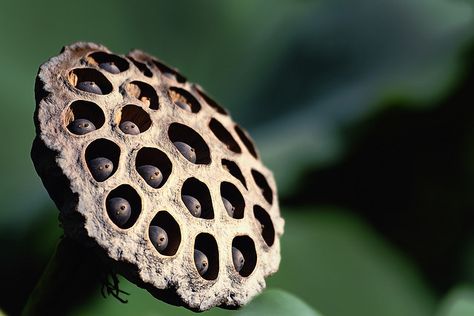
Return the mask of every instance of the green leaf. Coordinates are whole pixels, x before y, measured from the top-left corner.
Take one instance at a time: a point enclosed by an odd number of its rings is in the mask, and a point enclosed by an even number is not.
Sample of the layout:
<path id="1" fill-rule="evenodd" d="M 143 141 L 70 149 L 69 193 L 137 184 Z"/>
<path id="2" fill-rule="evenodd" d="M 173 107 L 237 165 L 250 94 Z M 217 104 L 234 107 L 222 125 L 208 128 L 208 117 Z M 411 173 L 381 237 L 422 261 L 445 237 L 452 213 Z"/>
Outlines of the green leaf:
<path id="1" fill-rule="evenodd" d="M 369 316 L 373 315 L 394 316 L 431 316 L 435 308 L 436 296 L 423 279 L 413 263 L 409 260 L 392 245 L 385 241 L 370 227 L 359 218 L 349 213 L 338 210 L 307 208 L 286 208 L 283 214 L 285 221 L 285 233 L 282 238 L 282 259 L 279 271 L 267 281 L 269 287 L 282 288 L 296 295 L 325 315 L 336 316 Z"/>
<path id="2" fill-rule="evenodd" d="M 282 316 L 294 315 L 303 316 L 322 316 L 315 311 L 308 305 L 299 298 L 285 291 L 277 289 L 268 289 L 256 298 L 247 306 L 236 313 L 235 316 L 259 316 L 263 315 Z"/>
<path id="3" fill-rule="evenodd" d="M 474 288 L 471 284 L 470 286 L 464 285 L 460 285 L 451 290 L 443 300 L 438 311 L 437 316 L 470 316 L 474 315 Z"/>

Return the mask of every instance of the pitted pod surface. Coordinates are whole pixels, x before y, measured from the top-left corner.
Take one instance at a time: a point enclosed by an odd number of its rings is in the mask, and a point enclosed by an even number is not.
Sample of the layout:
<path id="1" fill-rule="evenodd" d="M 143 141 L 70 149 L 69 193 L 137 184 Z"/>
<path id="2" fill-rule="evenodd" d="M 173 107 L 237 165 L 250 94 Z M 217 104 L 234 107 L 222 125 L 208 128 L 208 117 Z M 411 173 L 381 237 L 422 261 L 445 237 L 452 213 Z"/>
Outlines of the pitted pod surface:
<path id="1" fill-rule="evenodd" d="M 175 69 L 167 66 L 156 58 L 135 49 L 126 56 L 114 54 L 102 45 L 79 42 L 63 48 L 60 54 L 46 62 L 39 69 L 35 85 L 36 105 L 35 118 L 36 132 L 32 153 L 35 167 L 51 197 L 60 211 L 60 219 L 66 235 L 85 243 L 93 243 L 100 253 L 122 268 L 121 273 L 130 280 L 164 301 L 201 311 L 217 306 L 231 308 L 242 306 L 263 290 L 266 277 L 276 272 L 280 262 L 280 237 L 283 233 L 284 221 L 280 216 L 276 187 L 272 173 L 262 164 L 255 145 L 246 131 L 232 121 L 229 113 L 195 84 L 189 82 Z"/>

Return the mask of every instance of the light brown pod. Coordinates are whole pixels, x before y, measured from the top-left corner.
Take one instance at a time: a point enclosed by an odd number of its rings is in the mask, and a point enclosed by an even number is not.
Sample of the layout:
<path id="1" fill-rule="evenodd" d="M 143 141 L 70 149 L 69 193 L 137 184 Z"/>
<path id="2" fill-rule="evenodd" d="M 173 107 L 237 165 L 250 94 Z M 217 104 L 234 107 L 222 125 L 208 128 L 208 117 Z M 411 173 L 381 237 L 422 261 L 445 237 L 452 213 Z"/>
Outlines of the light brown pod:
<path id="1" fill-rule="evenodd" d="M 52 58 L 41 66 L 36 81 L 36 109 L 35 114 L 36 136 L 32 150 L 32 157 L 37 171 L 50 195 L 60 210 L 60 218 L 66 235 L 98 249 L 105 258 L 109 258 L 128 279 L 167 302 L 200 311 L 216 306 L 232 308 L 244 305 L 265 288 L 265 277 L 276 272 L 280 262 L 280 237 L 283 232 L 284 221 L 280 216 L 275 182 L 272 173 L 261 163 L 254 144 L 246 132 L 233 122 L 228 113 L 213 100 L 197 85 L 189 82 L 180 74 L 157 59 L 136 49 L 126 56 L 114 55 L 105 46 L 79 42 L 64 48 L 58 56 Z M 107 211 L 107 201 L 115 197 L 125 198 L 131 205 L 131 216 L 125 223 L 115 224 Z M 100 183 L 92 175 L 87 162 L 99 157 L 108 158 L 113 164 L 112 173 Z M 146 164 L 160 169 L 162 180 L 159 186 L 151 187 L 136 169 Z M 150 226 L 159 226 L 167 232 L 167 248 L 158 250 L 150 240 Z M 88 119 L 97 129 L 82 135 L 72 133 L 67 127 L 76 119 Z M 181 195 L 191 196 L 199 200 L 201 212 L 197 218 L 185 206 Z M 194 261 L 194 249 L 206 254 L 208 267 L 201 277 Z M 232 247 L 239 248 L 246 262 L 238 273 L 235 268 L 232 257 Z M 186 158 L 175 145 L 178 141 L 189 145 L 193 151 L 193 159 Z M 122 122 L 132 122 L 139 130 L 138 135 L 125 133 L 119 128 Z M 87 91 L 80 82 L 92 82 L 101 90 Z M 227 212 L 223 198 L 233 205 L 233 217 Z"/>

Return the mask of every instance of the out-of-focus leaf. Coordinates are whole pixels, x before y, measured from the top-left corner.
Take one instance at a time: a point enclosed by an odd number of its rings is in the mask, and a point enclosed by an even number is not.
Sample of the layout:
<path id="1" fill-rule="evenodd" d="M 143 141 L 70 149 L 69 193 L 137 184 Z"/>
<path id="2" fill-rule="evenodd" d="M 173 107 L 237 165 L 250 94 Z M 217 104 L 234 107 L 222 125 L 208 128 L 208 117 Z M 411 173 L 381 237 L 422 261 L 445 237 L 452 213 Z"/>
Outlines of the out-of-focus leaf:
<path id="1" fill-rule="evenodd" d="M 282 316 L 294 315 L 303 316 L 315 316 L 322 315 L 315 311 L 307 304 L 297 297 L 285 291 L 274 289 L 268 289 L 256 298 L 247 306 L 236 313 L 235 316 L 259 316 L 263 315 Z"/>
<path id="2" fill-rule="evenodd" d="M 293 293 L 316 308 L 324 315 L 339 316 L 381 316 L 431 316 L 435 307 L 435 295 L 422 278 L 417 270 L 411 262 L 358 218 L 348 213 L 334 210 L 308 209 L 285 209 L 284 216 L 286 221 L 282 244 L 282 259 L 280 269 L 275 276 L 268 279 L 268 286 L 282 288 Z"/>
<path id="3" fill-rule="evenodd" d="M 457 61 L 461 50 L 474 35 L 472 8 L 466 3 L 459 1 L 433 0 L 413 1 L 408 0 L 354 1 L 339 0 L 335 1 L 323 1 L 305 14 L 297 17 L 291 25 L 286 25 L 290 30 L 281 31 L 282 40 L 287 43 L 278 56 L 272 58 L 271 70 L 266 69 L 259 72 L 257 80 L 263 84 L 255 86 L 254 93 L 246 103 L 254 107 L 243 108 L 241 114 L 254 128 L 256 141 L 260 148 L 264 159 L 275 172 L 281 194 L 290 195 L 300 172 L 308 166 L 319 166 L 337 159 L 344 148 L 345 139 L 340 138 L 341 128 L 358 121 L 374 111 L 381 100 L 393 97 L 411 99 L 413 104 L 424 104 L 446 93 L 461 68 Z M 254 110 L 265 106 L 265 111 Z"/>
<path id="4" fill-rule="evenodd" d="M 474 315 L 474 288 L 471 286 L 467 286 L 463 285 L 457 287 L 450 291 L 446 297 L 443 300 L 438 311 L 437 316 L 470 316 Z"/>

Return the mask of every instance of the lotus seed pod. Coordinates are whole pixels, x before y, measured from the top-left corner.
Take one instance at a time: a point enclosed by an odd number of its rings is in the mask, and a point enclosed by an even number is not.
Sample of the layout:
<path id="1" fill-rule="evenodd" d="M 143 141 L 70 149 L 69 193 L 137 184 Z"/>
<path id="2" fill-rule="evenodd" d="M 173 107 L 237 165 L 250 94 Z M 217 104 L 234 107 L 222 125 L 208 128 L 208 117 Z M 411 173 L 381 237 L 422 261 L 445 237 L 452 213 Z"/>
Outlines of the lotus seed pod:
<path id="1" fill-rule="evenodd" d="M 147 183 L 149 185 L 154 188 L 158 188 L 162 182 L 163 180 L 163 176 L 160 170 L 156 167 L 152 165 L 143 165 L 136 168 L 138 172 L 143 178 Z"/>
<path id="2" fill-rule="evenodd" d="M 119 126 L 123 133 L 133 135 L 137 135 L 141 132 L 140 131 L 137 125 L 134 123 L 130 121 L 124 121 Z"/>
<path id="3" fill-rule="evenodd" d="M 234 217 L 234 214 L 235 208 L 226 198 L 222 197 L 222 199 L 223 203 L 228 215 L 231 217 Z"/>
<path id="4" fill-rule="evenodd" d="M 265 167 L 249 134 L 232 120 L 231 116 L 198 85 L 189 81 L 175 69 L 166 65 L 154 57 L 136 50 L 126 55 L 114 54 L 104 46 L 81 42 L 68 46 L 40 67 L 35 84 L 36 108 L 34 119 L 36 134 L 31 154 L 35 167 L 49 194 L 60 210 L 59 217 L 65 235 L 90 248 L 129 280 L 148 291 L 158 299 L 196 311 L 204 311 L 214 307 L 234 309 L 244 305 L 264 289 L 267 277 L 278 271 L 280 260 L 280 238 L 283 234 L 284 222 L 280 215 L 276 185 L 271 171 Z M 81 136 L 71 128 L 78 119 L 86 119 L 94 124 L 95 130 Z M 136 126 L 130 133 L 129 124 Z"/>
<path id="5" fill-rule="evenodd" d="M 164 229 L 158 226 L 154 225 L 150 226 L 150 239 L 151 241 L 158 251 L 162 252 L 163 251 L 167 248 L 168 242 L 168 235 Z"/>
<path id="6" fill-rule="evenodd" d="M 201 276 L 203 276 L 208 271 L 209 265 L 208 259 L 206 255 L 202 252 L 199 250 L 195 249 L 194 252 L 194 259 L 196 267 L 196 268 Z"/>
<path id="7" fill-rule="evenodd" d="M 185 205 L 192 215 L 196 217 L 200 217 L 201 215 L 201 205 L 199 201 L 197 199 L 192 196 L 186 195 L 182 195 L 182 199 Z"/>
<path id="8" fill-rule="evenodd" d="M 83 82 L 79 82 L 76 87 L 77 89 L 92 93 L 97 94 L 103 94 L 101 89 L 100 88 L 95 82 L 91 81 L 81 81 Z"/>
<path id="9" fill-rule="evenodd" d="M 130 218 L 131 214 L 131 207 L 129 203 L 126 199 L 119 197 L 114 197 L 107 201 L 107 209 L 110 217 L 115 224 L 120 227 L 124 226 Z"/>
<path id="10" fill-rule="evenodd" d="M 68 127 L 71 132 L 78 135 L 83 135 L 93 131 L 96 129 L 95 125 L 90 121 L 86 119 L 76 119 L 70 123 Z"/>
<path id="11" fill-rule="evenodd" d="M 113 170 L 113 165 L 112 161 L 107 158 L 102 157 L 98 157 L 91 160 L 88 163 L 90 171 L 95 180 L 99 181 L 104 181 L 112 174 Z"/>
<path id="12" fill-rule="evenodd" d="M 196 154 L 194 148 L 193 148 L 189 145 L 183 142 L 174 142 L 173 144 L 186 159 L 191 162 L 194 163 L 196 162 Z"/>
<path id="13" fill-rule="evenodd" d="M 110 73 L 115 74 L 116 74 L 120 73 L 120 69 L 112 62 L 107 62 L 99 64 L 99 67 L 105 70 Z"/>
<path id="14" fill-rule="evenodd" d="M 241 251 L 238 249 L 234 247 L 232 247 L 232 257 L 234 266 L 237 272 L 240 272 L 244 265 L 245 261 L 245 259 Z"/>

